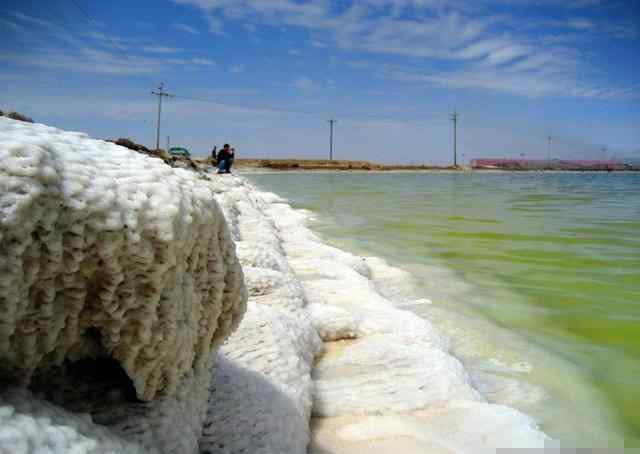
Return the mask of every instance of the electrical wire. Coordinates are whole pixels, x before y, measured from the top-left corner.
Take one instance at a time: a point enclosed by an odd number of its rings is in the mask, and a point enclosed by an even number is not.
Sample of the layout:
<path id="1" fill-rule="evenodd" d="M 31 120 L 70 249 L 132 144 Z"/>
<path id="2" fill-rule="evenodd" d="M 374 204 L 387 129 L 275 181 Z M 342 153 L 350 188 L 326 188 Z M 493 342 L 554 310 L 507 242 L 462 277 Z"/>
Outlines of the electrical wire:
<path id="1" fill-rule="evenodd" d="M 99 23 L 89 14 L 87 10 L 80 5 L 76 0 L 70 0 L 83 14 L 93 25 L 100 29 Z M 121 54 L 127 61 L 132 62 L 126 52 L 106 33 L 102 33 L 109 41 L 113 47 L 121 53 Z"/>

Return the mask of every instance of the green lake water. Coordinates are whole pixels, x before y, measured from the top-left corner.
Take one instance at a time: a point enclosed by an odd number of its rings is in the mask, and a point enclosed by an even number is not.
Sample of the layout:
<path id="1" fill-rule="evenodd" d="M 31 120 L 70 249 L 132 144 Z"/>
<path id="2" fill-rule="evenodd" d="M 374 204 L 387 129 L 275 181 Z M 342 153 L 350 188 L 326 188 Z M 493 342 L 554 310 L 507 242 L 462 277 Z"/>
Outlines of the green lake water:
<path id="1" fill-rule="evenodd" d="M 316 218 L 309 226 L 330 243 L 357 254 L 379 256 L 416 276 L 415 297 L 429 298 L 434 304 L 412 308 L 418 313 L 430 319 L 455 340 L 453 351 L 480 378 L 488 373 L 503 380 L 499 386 L 486 385 L 489 393 L 495 391 L 498 403 L 510 403 L 536 417 L 545 431 L 569 445 L 640 446 L 640 173 L 279 173 L 246 175 L 252 182 L 287 199 L 295 207 L 311 210 Z M 539 403 L 512 396 L 534 394 L 525 384 L 544 389 L 548 395 Z M 525 362 L 531 370 L 525 373 L 499 369 L 504 362 Z M 513 377 L 524 386 L 508 395 L 502 388 L 511 387 Z"/>

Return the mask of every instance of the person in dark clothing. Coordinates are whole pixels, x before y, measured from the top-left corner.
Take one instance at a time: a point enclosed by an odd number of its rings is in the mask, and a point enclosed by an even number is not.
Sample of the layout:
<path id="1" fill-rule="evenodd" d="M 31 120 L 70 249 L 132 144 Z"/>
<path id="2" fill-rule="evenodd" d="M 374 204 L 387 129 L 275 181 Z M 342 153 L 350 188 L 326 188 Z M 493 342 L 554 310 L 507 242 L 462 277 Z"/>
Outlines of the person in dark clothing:
<path id="1" fill-rule="evenodd" d="M 216 156 L 217 150 L 217 146 L 214 145 L 214 146 L 211 152 L 211 156 L 212 162 L 217 162 L 217 154 Z"/>
<path id="2" fill-rule="evenodd" d="M 233 164 L 235 157 L 235 148 L 231 148 L 230 151 L 228 158 L 226 160 L 225 172 L 230 174 L 230 170 Z"/>
<path id="3" fill-rule="evenodd" d="M 234 153 L 233 149 L 231 149 L 229 144 L 225 144 L 221 150 L 218 153 L 217 159 L 218 171 L 219 174 L 224 173 L 230 173 L 230 169 L 232 165 L 234 157 Z"/>

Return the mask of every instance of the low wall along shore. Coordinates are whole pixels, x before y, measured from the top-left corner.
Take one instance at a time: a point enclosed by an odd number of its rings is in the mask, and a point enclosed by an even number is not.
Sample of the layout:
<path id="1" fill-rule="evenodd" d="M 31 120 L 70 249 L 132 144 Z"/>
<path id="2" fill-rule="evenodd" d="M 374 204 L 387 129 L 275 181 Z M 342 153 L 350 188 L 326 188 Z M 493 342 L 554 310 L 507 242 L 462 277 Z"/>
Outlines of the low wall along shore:
<path id="1" fill-rule="evenodd" d="M 448 353 L 448 342 L 430 322 L 398 307 L 377 290 L 375 280 L 405 279 L 404 272 L 374 257 L 358 257 L 327 245 L 306 227 L 309 213 L 294 209 L 276 195 L 260 191 L 241 177 L 170 168 L 161 160 L 77 133 L 0 118 L 0 361 L 0 453 L 72 452 L 77 453 L 389 453 L 494 452 L 497 447 L 542 447 L 549 441 L 531 418 L 511 408 L 489 403 L 471 384 L 462 363 Z"/>

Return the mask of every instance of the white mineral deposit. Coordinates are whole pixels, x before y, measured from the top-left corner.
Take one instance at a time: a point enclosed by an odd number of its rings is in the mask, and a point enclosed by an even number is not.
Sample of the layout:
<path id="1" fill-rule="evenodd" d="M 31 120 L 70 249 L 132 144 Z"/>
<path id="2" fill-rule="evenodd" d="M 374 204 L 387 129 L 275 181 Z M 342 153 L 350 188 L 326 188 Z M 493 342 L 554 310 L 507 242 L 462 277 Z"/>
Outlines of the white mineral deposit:
<path id="1" fill-rule="evenodd" d="M 239 176 L 212 176 L 208 179 L 186 170 L 170 168 L 160 160 L 76 133 L 0 118 L 0 311 L 0 356 L 3 381 L 12 382 L 0 393 L 0 452 L 155 453 L 408 453 L 495 452 L 495 448 L 542 447 L 549 441 L 530 417 L 508 407 L 489 403 L 472 384 L 462 363 L 448 352 L 449 341 L 428 321 L 405 310 L 373 284 L 372 276 L 384 276 L 393 294 L 407 274 L 380 259 L 358 257 L 324 244 L 306 225 L 310 213 L 294 209 L 276 195 L 260 191 Z M 134 396 L 105 379 L 75 373 L 69 364 L 100 359 L 112 360 L 130 382 Z"/>

